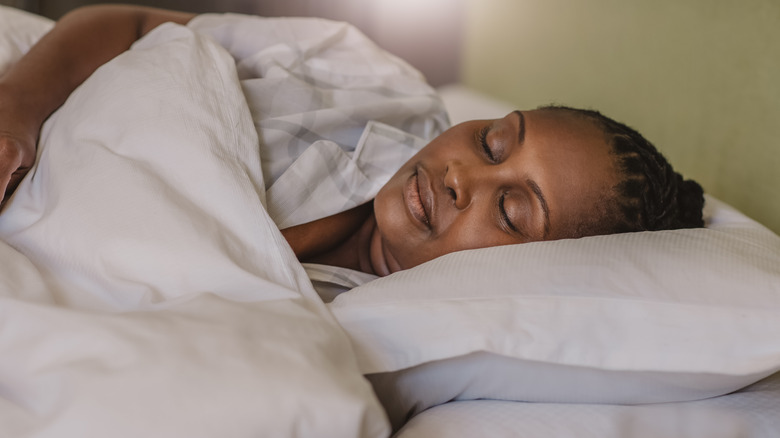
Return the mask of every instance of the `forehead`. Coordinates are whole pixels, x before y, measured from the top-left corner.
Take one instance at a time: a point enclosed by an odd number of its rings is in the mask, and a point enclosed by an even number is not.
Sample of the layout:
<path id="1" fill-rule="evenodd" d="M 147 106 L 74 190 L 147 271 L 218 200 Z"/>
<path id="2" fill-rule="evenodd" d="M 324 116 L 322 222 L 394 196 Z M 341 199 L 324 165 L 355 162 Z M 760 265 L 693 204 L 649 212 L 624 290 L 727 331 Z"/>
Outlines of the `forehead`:
<path id="1" fill-rule="evenodd" d="M 526 136 L 541 142 L 548 143 L 548 148 L 555 150 L 559 149 L 573 153 L 607 155 L 611 152 L 606 136 L 600 126 L 593 120 L 568 110 L 542 109 L 523 111 L 525 122 Z"/>
<path id="2" fill-rule="evenodd" d="M 565 110 L 535 110 L 522 113 L 525 117 L 525 146 L 534 151 L 538 164 L 536 171 L 539 185 L 545 193 L 549 205 L 551 221 L 551 238 L 566 237 L 567 231 L 576 224 L 595 215 L 603 214 L 600 201 L 609 198 L 613 188 L 618 184 L 619 178 L 611 148 L 603 131 L 595 122 Z"/>

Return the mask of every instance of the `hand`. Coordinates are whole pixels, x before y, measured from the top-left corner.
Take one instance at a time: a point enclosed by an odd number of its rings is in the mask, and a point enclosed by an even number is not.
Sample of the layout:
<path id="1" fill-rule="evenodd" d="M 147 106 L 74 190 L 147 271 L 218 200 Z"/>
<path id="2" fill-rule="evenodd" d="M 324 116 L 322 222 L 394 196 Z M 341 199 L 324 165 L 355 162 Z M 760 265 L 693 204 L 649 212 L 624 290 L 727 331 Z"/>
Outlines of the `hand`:
<path id="1" fill-rule="evenodd" d="M 21 181 L 34 164 L 36 159 L 36 145 L 43 118 L 30 111 L 29 100 L 26 94 L 13 84 L 8 84 L 5 75 L 0 82 L 0 196 L 0 209 L 6 203 Z"/>
<path id="2" fill-rule="evenodd" d="M 36 157 L 36 149 L 33 141 L 5 132 L 0 132 L 0 193 L 4 193 L 0 206 L 4 205 L 8 199 L 15 190 L 23 178 L 33 165 Z"/>

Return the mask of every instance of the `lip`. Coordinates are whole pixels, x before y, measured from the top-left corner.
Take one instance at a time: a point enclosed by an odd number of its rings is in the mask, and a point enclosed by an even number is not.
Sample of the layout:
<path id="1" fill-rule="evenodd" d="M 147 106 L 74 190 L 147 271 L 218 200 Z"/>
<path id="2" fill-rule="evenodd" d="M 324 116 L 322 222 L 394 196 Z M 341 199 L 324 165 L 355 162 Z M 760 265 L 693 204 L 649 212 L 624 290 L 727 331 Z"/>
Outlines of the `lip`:
<path id="1" fill-rule="evenodd" d="M 408 211 L 414 220 L 427 230 L 431 229 L 430 215 L 432 198 L 427 184 L 428 182 L 427 175 L 418 168 L 409 178 L 405 186 L 404 194 L 404 198 Z"/>
<path id="2" fill-rule="evenodd" d="M 418 167 L 418 188 L 421 201 L 423 208 L 424 208 L 429 225 L 432 225 L 435 220 L 434 209 L 434 193 L 431 186 L 431 181 L 425 169 L 421 167 Z"/>

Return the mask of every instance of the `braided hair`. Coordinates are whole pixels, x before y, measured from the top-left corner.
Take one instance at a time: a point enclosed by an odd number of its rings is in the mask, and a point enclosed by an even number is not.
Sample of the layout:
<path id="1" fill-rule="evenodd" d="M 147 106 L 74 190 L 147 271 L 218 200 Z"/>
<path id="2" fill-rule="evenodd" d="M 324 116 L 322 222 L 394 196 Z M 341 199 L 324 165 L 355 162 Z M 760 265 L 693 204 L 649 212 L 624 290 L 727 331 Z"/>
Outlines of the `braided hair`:
<path id="1" fill-rule="evenodd" d="M 621 182 L 613 189 L 611 194 L 602 200 L 602 205 L 598 207 L 604 214 L 597 218 L 584 219 L 573 232 L 574 237 L 637 231 L 648 231 L 703 227 L 702 209 L 704 202 L 702 187 L 695 181 L 685 179 L 675 171 L 662 154 L 647 140 L 635 130 L 596 111 L 560 106 L 546 106 L 539 109 L 555 111 L 565 111 L 593 122 L 603 131 L 619 172 Z"/>

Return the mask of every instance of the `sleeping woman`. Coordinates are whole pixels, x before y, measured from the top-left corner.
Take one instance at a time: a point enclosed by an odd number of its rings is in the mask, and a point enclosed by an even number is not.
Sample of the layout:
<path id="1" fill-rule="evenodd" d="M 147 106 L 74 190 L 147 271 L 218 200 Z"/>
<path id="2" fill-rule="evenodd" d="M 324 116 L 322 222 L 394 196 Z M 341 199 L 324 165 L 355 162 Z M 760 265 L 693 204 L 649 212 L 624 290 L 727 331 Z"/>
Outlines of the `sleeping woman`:
<path id="1" fill-rule="evenodd" d="M 405 162 L 396 163 L 397 171 L 373 198 L 341 212 L 283 228 L 282 233 L 301 261 L 339 267 L 381 276 L 412 267 L 454 251 L 502 245 L 636 231 L 702 227 L 703 194 L 700 185 L 677 174 L 657 149 L 636 131 L 597 112 L 557 106 L 526 111 L 515 111 L 500 119 L 467 121 L 444 131 Z M 192 14 L 128 6 L 97 6 L 82 8 L 67 15 L 18 62 L 0 78 L 0 189 L 6 202 L 35 161 L 37 139 L 44 120 L 66 100 L 70 93 L 101 65 L 129 48 L 132 43 L 164 22 L 186 24 L 194 18 Z"/>

